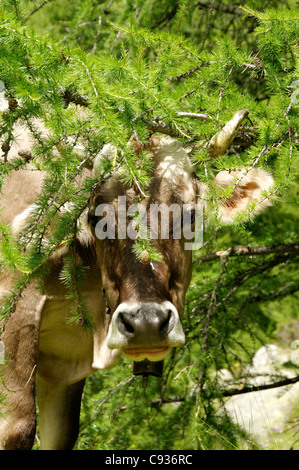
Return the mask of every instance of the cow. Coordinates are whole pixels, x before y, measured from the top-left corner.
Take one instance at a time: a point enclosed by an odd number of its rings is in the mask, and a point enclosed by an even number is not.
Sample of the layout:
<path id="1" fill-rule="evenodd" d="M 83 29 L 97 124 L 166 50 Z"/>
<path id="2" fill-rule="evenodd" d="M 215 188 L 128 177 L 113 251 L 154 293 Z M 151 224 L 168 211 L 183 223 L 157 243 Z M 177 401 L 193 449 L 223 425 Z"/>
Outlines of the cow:
<path id="1" fill-rule="evenodd" d="M 88 270 L 80 288 L 80 293 L 87 307 L 94 328 L 86 331 L 80 322 L 69 323 L 73 305 L 61 277 L 64 257 L 71 252 L 67 243 L 55 251 L 48 260 L 49 268 L 43 282 L 43 288 L 32 280 L 19 298 L 14 311 L 6 323 L 1 338 L 5 353 L 5 360 L 1 371 L 0 390 L 5 398 L 0 417 L 0 447 L 6 450 L 31 449 L 34 443 L 36 426 L 36 412 L 35 393 L 38 399 L 40 443 L 42 449 L 72 449 L 78 436 L 81 398 L 86 377 L 95 372 L 115 366 L 122 354 L 136 363 L 146 360 L 151 363 L 162 362 L 172 348 L 183 346 L 185 338 L 181 320 L 184 312 L 185 295 L 190 282 L 192 270 L 192 251 L 186 248 L 184 236 L 175 238 L 171 232 L 167 240 L 157 236 L 152 242 L 161 257 L 159 261 L 140 260 L 132 249 L 133 237 L 119 238 L 97 237 L 96 230 L 102 216 L 96 208 L 106 203 L 117 216 L 119 196 L 124 197 L 128 206 L 138 200 L 147 210 L 154 204 L 176 205 L 189 207 L 191 217 L 198 200 L 207 201 L 209 189 L 196 178 L 190 156 L 190 146 L 172 137 L 154 133 L 146 144 L 154 163 L 151 182 L 146 195 L 140 197 L 138 184 L 126 185 L 120 178 L 118 170 L 103 178 L 99 170 L 101 158 L 114 158 L 115 149 L 107 142 L 94 162 L 93 175 L 99 178 L 99 185 L 90 198 L 88 209 L 78 219 L 75 245 L 72 252 Z M 254 203 L 256 214 L 271 203 L 265 195 L 273 186 L 273 177 L 262 168 L 223 170 L 216 176 L 213 185 L 223 189 L 230 186 L 233 190 L 229 197 L 220 199 L 217 216 L 227 223 L 233 220 L 237 213 Z M 3 186 L 0 208 L 3 221 L 10 226 L 15 237 L 22 233 L 42 186 L 44 175 L 24 168 L 14 172 Z M 13 273 L 7 271 L 1 274 L 0 290 L 3 297 L 10 291 Z M 19 134 L 19 142 L 23 149 L 29 132 L 24 130 L 25 135 Z M 18 149 L 14 144 L 9 158 L 14 158 Z"/>

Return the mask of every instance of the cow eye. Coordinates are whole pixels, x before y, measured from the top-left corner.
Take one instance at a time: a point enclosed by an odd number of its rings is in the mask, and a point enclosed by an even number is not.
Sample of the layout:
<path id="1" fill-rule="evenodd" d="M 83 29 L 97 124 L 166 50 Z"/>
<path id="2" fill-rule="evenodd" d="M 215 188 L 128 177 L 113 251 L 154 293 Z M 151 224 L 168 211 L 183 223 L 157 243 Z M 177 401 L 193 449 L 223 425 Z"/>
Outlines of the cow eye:
<path id="1" fill-rule="evenodd" d="M 188 210 L 190 211 L 186 211 L 184 215 L 185 217 L 182 218 L 182 226 L 185 221 L 186 221 L 186 223 L 193 225 L 195 221 L 195 210 Z"/>
<path id="2" fill-rule="evenodd" d="M 88 214 L 88 221 L 90 225 L 94 228 L 95 228 L 99 220 L 99 217 L 93 214 Z"/>
<path id="3" fill-rule="evenodd" d="M 190 222 L 192 225 L 195 221 L 195 210 L 191 210 L 190 218 Z"/>

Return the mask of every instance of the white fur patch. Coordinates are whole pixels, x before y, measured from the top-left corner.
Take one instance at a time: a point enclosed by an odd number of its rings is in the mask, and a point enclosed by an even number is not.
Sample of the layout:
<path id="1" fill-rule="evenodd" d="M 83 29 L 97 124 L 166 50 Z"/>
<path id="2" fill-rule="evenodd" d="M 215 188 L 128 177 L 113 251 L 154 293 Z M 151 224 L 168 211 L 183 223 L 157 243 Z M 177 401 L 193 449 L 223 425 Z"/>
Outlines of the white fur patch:
<path id="1" fill-rule="evenodd" d="M 111 144 L 105 144 L 97 156 L 95 157 L 93 165 L 93 176 L 98 177 L 103 177 L 105 173 L 103 167 L 103 165 L 106 159 L 108 159 L 112 161 L 116 158 L 117 152 L 117 148 Z"/>
<path id="2" fill-rule="evenodd" d="M 190 178 L 193 171 L 193 167 L 190 161 L 188 153 L 183 143 L 169 137 L 161 137 L 158 145 L 153 149 L 156 162 L 157 162 L 157 173 L 164 178 L 174 182 L 179 178 L 186 182 L 187 185 L 190 181 Z"/>
<path id="3" fill-rule="evenodd" d="M 77 220 L 77 232 L 76 237 L 80 244 L 84 246 L 88 246 L 92 243 L 94 238 L 90 229 L 90 227 L 87 220 L 88 209 L 86 209 Z"/>
<path id="4" fill-rule="evenodd" d="M 27 222 L 30 217 L 32 212 L 36 209 L 36 205 L 32 204 L 22 212 L 16 216 L 13 220 L 11 228 L 12 230 L 12 235 L 16 237 L 17 237 L 26 226 Z"/>
<path id="5" fill-rule="evenodd" d="M 272 204 L 271 198 L 265 195 L 274 186 L 274 179 L 268 172 L 260 168 L 256 169 L 254 168 L 249 171 L 242 169 L 234 171 L 221 171 L 216 177 L 214 181 L 215 186 L 221 188 L 226 188 L 230 186 L 234 188 L 230 197 L 221 201 L 220 207 L 219 209 L 221 221 L 228 223 L 232 222 L 238 213 L 246 209 L 250 203 L 255 203 L 256 205 L 252 212 L 253 216 Z"/>

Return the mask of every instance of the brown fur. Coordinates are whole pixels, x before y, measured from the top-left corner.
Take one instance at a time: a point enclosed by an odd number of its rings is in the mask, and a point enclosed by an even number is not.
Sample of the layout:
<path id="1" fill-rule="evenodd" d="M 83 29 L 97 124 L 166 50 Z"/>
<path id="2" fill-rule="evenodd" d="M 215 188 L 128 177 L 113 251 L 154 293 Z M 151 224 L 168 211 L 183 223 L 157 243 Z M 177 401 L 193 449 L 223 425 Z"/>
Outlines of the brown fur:
<path id="1" fill-rule="evenodd" d="M 45 296 L 41 296 L 35 285 L 32 284 L 26 288 L 26 295 L 18 302 L 17 309 L 11 317 L 1 338 L 6 347 L 5 352 L 5 365 L 2 369 L 3 376 L 1 377 L 0 390 L 5 396 L 5 406 L 1 411 L 4 415 L 4 427 L 0 435 L 1 443 L 5 450 L 21 449 L 27 449 L 32 447 L 35 436 L 35 416 L 36 416 L 34 395 L 35 385 L 35 371 L 38 361 L 38 339 L 41 313 L 45 300 Z"/>

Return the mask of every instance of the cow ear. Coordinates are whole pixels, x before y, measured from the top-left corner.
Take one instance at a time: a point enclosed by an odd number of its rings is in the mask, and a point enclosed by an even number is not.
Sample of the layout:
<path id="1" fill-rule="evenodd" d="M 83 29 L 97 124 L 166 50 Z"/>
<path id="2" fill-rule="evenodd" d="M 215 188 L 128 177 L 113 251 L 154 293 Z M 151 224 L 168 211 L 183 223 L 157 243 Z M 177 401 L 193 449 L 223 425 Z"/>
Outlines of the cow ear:
<path id="1" fill-rule="evenodd" d="M 215 177 L 214 184 L 216 188 L 225 189 L 231 188 L 231 194 L 227 197 L 220 198 L 219 215 L 220 220 L 225 223 L 229 223 L 234 222 L 236 216 L 247 209 L 251 206 L 250 211 L 251 216 L 260 212 L 272 204 L 271 199 L 268 193 L 274 184 L 274 179 L 268 172 L 262 169 L 252 169 L 248 171 L 244 169 L 240 169 L 235 171 L 222 171 Z"/>
<path id="2" fill-rule="evenodd" d="M 97 156 L 95 157 L 93 165 L 93 176 L 99 178 L 104 176 L 111 171 L 116 161 L 117 155 L 117 148 L 111 144 L 105 144 Z"/>

